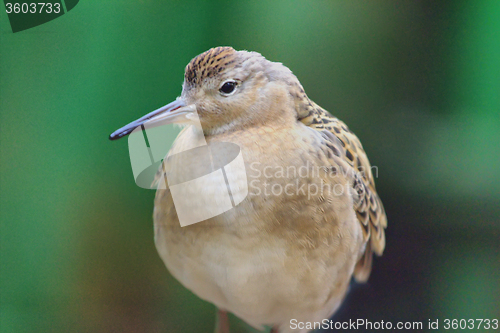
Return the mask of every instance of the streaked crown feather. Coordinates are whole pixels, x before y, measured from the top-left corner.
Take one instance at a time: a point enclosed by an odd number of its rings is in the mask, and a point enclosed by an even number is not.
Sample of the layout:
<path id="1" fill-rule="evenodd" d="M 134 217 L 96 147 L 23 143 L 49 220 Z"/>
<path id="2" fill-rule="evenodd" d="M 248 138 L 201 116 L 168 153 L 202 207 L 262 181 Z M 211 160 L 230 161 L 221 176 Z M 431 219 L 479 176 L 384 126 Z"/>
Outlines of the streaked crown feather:
<path id="1" fill-rule="evenodd" d="M 237 51 L 230 47 L 215 47 L 193 58 L 186 67 L 185 72 L 185 82 L 189 85 L 193 85 L 200 84 L 207 78 L 213 77 L 236 61 Z"/>

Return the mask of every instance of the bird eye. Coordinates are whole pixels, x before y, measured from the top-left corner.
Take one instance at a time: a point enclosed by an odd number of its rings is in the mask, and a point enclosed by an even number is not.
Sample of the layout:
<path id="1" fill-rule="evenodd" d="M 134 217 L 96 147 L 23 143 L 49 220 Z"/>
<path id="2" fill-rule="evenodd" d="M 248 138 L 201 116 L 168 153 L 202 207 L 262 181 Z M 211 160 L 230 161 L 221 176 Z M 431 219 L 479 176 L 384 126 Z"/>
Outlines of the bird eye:
<path id="1" fill-rule="evenodd" d="M 225 82 L 219 90 L 221 94 L 226 95 L 233 93 L 236 87 L 237 83 L 237 82 L 232 80 L 230 81 Z"/>

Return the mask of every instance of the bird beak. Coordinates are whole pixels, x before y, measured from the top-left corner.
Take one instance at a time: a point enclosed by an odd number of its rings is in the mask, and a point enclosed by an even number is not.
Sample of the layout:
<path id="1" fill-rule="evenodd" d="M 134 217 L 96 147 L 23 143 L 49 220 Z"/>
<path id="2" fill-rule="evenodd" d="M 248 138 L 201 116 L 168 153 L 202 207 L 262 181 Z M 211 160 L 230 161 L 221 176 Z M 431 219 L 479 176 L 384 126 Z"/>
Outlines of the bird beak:
<path id="1" fill-rule="evenodd" d="M 177 98 L 176 100 L 156 110 L 151 112 L 144 116 L 113 132 L 109 137 L 110 140 L 116 140 L 130 134 L 136 128 L 143 125 L 147 122 L 149 126 L 152 125 L 156 125 L 156 126 L 175 123 L 184 123 L 189 121 L 188 115 L 196 112 L 196 107 L 193 105 L 187 105 L 181 98 Z"/>

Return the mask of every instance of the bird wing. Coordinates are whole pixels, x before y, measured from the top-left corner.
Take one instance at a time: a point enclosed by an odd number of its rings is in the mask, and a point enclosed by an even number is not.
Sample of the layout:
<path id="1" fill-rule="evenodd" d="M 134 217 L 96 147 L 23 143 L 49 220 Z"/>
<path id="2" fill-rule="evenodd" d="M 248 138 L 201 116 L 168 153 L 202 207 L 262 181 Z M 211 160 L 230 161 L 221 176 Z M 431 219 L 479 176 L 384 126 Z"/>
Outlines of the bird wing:
<path id="1" fill-rule="evenodd" d="M 368 278 L 371 270 L 372 256 L 372 252 L 381 256 L 385 247 L 385 234 L 384 230 L 387 226 L 387 219 L 383 205 L 376 191 L 374 179 L 369 161 L 360 141 L 351 130 L 344 123 L 310 100 L 308 107 L 307 117 L 300 119 L 306 125 L 313 128 L 328 135 L 322 135 L 327 140 L 335 139 L 329 133 L 333 134 L 339 141 L 344 153 L 340 156 L 354 171 L 355 177 L 353 186 L 358 194 L 354 207 L 356 211 L 357 218 L 361 225 L 367 245 L 363 256 L 357 263 L 354 273 L 356 280 L 365 282 Z"/>

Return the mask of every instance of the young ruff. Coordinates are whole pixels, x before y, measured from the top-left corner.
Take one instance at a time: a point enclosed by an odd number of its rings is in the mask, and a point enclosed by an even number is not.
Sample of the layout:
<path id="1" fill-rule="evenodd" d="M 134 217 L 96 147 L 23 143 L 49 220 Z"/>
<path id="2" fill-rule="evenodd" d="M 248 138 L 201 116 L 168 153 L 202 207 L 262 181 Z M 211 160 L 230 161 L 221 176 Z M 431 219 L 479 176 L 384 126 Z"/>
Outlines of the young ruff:
<path id="1" fill-rule="evenodd" d="M 381 255 L 385 246 L 384 230 L 387 224 L 385 212 L 376 191 L 369 161 L 358 138 L 341 122 L 309 99 L 295 75 L 284 65 L 266 60 L 259 52 L 236 51 L 230 47 L 217 47 L 198 55 L 186 67 L 182 95 L 174 102 L 143 117 L 112 134 L 111 139 L 123 137 L 146 121 L 185 122 L 189 113 L 197 111 L 207 143 L 228 142 L 237 144 L 241 149 L 247 172 L 249 193 L 245 200 L 228 212 L 198 223 L 181 228 L 168 186 L 157 190 L 154 210 L 155 242 L 160 256 L 169 270 L 183 285 L 201 298 L 216 305 L 219 310 L 219 332 L 228 332 L 226 311 L 230 311 L 254 327 L 261 329 L 263 325 L 272 326 L 274 332 L 309 332 L 291 325 L 291 320 L 298 322 L 317 322 L 330 317 L 341 304 L 352 276 L 359 281 L 366 281 L 370 273 L 373 253 Z M 196 139 L 192 131 L 183 130 L 175 141 L 172 152 L 181 151 Z M 198 190 L 210 194 L 217 185 L 207 184 Z M 161 179 L 164 170 L 175 166 L 163 165 L 156 179 Z"/>

